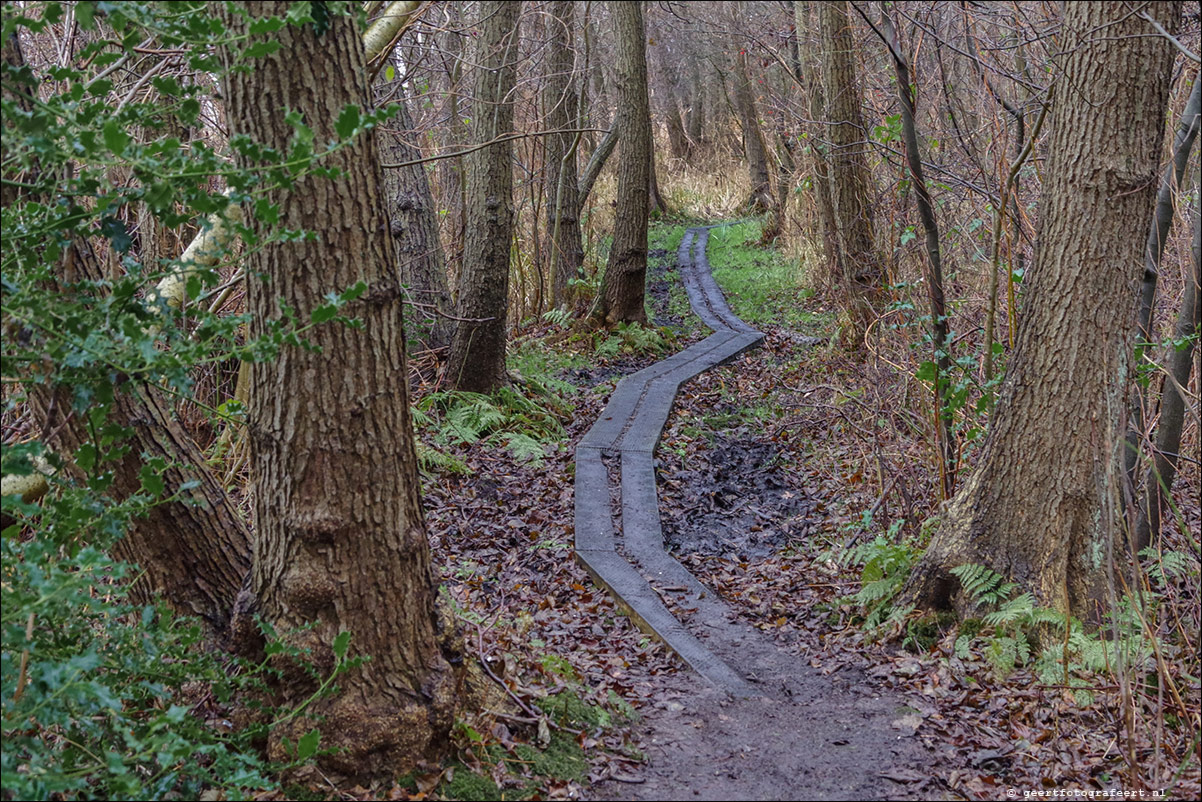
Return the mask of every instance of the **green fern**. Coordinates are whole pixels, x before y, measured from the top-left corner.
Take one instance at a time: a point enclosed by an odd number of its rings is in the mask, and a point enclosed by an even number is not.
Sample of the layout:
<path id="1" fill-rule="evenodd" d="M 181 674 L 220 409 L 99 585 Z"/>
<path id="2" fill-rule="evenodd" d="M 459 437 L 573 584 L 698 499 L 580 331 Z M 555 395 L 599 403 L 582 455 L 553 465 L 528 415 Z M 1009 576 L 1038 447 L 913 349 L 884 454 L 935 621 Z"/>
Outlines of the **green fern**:
<path id="1" fill-rule="evenodd" d="M 461 397 L 447 412 L 444 425 L 454 437 L 464 444 L 478 442 L 484 434 L 505 423 L 506 415 L 486 396 L 470 393 L 460 393 Z"/>
<path id="2" fill-rule="evenodd" d="M 866 629 L 874 629 L 893 619 L 891 602 L 903 585 L 918 554 L 918 549 L 909 541 L 895 543 L 882 536 L 878 536 L 873 541 L 858 545 L 847 552 L 842 560 L 844 564 L 863 564 L 860 590 L 849 597 L 849 601 L 864 608 Z"/>
<path id="3" fill-rule="evenodd" d="M 1162 589 L 1175 580 L 1198 576 L 1199 570 L 1197 560 L 1190 555 L 1177 551 L 1166 551 L 1162 553 L 1150 547 L 1141 551 L 1139 556 L 1145 561 L 1147 574 L 1154 585 Z"/>
<path id="4" fill-rule="evenodd" d="M 417 445 L 417 454 L 419 469 L 427 473 L 447 473 L 465 475 L 471 472 L 466 463 L 459 459 L 418 440 Z"/>
<path id="5" fill-rule="evenodd" d="M 959 579 L 966 594 L 976 604 L 997 605 L 1008 599 L 1018 587 L 1015 583 L 1006 582 L 1004 576 L 983 565 L 975 564 L 967 564 L 951 569 L 951 573 Z"/>
<path id="6" fill-rule="evenodd" d="M 539 468 L 543 465 L 545 455 L 543 443 L 526 434 L 509 432 L 501 435 L 509 452 L 520 462 L 527 462 Z"/>
<path id="7" fill-rule="evenodd" d="M 549 310 L 542 315 L 542 319 L 547 322 L 559 327 L 567 327 L 572 319 L 571 312 L 565 308 L 557 308 Z"/>
<path id="8" fill-rule="evenodd" d="M 1002 603 L 996 611 L 986 615 L 983 620 L 987 625 L 996 628 L 1000 628 L 1028 622 L 1035 609 L 1035 598 L 1029 593 L 1023 593 Z"/>

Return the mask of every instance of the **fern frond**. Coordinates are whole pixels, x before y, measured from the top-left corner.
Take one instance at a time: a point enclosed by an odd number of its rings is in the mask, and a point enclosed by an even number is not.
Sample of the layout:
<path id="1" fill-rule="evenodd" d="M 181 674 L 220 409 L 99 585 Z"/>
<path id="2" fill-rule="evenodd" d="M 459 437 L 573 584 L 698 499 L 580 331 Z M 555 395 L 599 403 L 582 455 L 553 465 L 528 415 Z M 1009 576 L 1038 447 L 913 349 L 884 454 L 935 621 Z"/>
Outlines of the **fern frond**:
<path id="1" fill-rule="evenodd" d="M 1018 587 L 1015 583 L 1005 582 L 1005 577 L 989 568 L 979 564 L 967 564 L 951 569 L 951 573 L 959 579 L 965 592 L 974 603 L 999 604 L 1007 599 Z"/>
<path id="2" fill-rule="evenodd" d="M 1003 603 L 998 610 L 985 616 L 984 620 L 987 625 L 997 628 L 1018 623 L 1026 623 L 1035 608 L 1035 598 L 1029 593 L 1024 593 Z"/>
<path id="3" fill-rule="evenodd" d="M 537 467 L 542 467 L 545 455 L 543 443 L 525 434 L 508 432 L 502 435 L 507 449 L 519 462 L 528 462 Z"/>

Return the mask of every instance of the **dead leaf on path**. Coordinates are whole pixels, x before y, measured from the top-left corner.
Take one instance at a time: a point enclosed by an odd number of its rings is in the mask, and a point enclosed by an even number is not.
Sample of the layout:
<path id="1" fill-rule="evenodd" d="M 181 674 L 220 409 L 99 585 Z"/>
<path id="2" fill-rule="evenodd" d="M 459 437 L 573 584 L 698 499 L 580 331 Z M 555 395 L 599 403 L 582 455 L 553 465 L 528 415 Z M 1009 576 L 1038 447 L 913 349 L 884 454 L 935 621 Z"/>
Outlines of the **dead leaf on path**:
<path id="1" fill-rule="evenodd" d="M 899 767 L 894 767 L 886 771 L 882 772 L 877 776 L 901 783 L 909 783 L 920 782 L 928 778 L 927 776 L 913 770 Z"/>

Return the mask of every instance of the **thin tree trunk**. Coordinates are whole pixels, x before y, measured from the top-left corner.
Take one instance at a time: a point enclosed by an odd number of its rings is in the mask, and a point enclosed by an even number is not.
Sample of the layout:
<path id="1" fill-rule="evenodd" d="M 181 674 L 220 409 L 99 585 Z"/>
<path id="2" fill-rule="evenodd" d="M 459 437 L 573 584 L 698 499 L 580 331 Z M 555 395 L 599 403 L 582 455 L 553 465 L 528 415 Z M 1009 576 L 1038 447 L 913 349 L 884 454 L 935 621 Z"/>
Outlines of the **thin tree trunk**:
<path id="1" fill-rule="evenodd" d="M 1152 468 L 1146 478 L 1146 503 L 1141 507 L 1133 549 L 1137 552 L 1155 543 L 1159 536 L 1178 466 L 1187 397 L 1181 392 L 1188 387 L 1196 349 L 1196 337 L 1202 325 L 1200 314 L 1202 307 L 1202 267 L 1200 263 L 1200 238 L 1202 234 L 1202 222 L 1196 208 L 1192 218 L 1192 277 L 1186 281 L 1185 293 L 1174 333 L 1175 341 L 1186 343 L 1173 351 L 1160 401 L 1160 413 Z"/>
<path id="2" fill-rule="evenodd" d="M 735 87 L 735 96 L 743 131 L 744 154 L 746 159 L 751 186 L 751 190 L 744 204 L 745 208 L 754 215 L 768 211 L 774 207 L 766 149 L 748 71 L 745 50 L 739 50 L 735 58 L 735 68 L 733 76 Z"/>
<path id="3" fill-rule="evenodd" d="M 384 170 L 383 188 L 387 201 L 392 235 L 402 284 L 406 287 L 415 306 L 411 321 L 420 321 L 419 334 L 431 348 L 440 348 L 449 344 L 452 329 L 450 315 L 453 309 L 449 290 L 443 251 L 439 235 L 437 214 L 428 175 L 423 164 Z M 421 153 L 411 139 L 416 134 L 404 95 L 396 101 L 398 130 L 382 130 L 379 134 L 381 154 L 386 162 L 399 163 L 420 160 Z"/>
<path id="4" fill-rule="evenodd" d="M 612 326 L 622 322 L 646 323 L 645 288 L 651 154 L 651 133 L 645 52 L 645 39 L 641 4 L 629 2 L 610 2 L 617 37 L 617 63 L 620 96 L 617 129 L 621 131 L 622 144 L 620 158 L 616 217 L 610 255 L 591 317 L 601 325 Z"/>
<path id="5" fill-rule="evenodd" d="M 704 126 L 705 118 L 705 92 L 702 83 L 697 58 L 691 53 L 688 57 L 689 82 L 687 95 L 688 107 L 685 114 L 685 125 L 686 143 L 685 158 L 691 158 L 703 149 Z"/>
<path id="6" fill-rule="evenodd" d="M 506 384 L 506 340 L 510 258 L 513 229 L 513 206 L 512 143 L 505 140 L 468 154 L 467 224 L 463 265 L 459 282 L 458 321 L 446 373 L 448 384 L 459 390 L 488 393 Z M 486 0 L 475 5 L 481 32 L 474 61 L 478 64 L 471 121 L 471 141 L 484 144 L 511 132 L 513 125 L 513 90 L 515 81 L 520 3 Z"/>
<path id="7" fill-rule="evenodd" d="M 265 334 L 286 303 L 304 321 L 327 297 L 365 281 L 368 291 L 346 308 L 362 325 L 320 324 L 305 335 L 315 348 L 286 347 L 274 361 L 253 364 L 249 429 L 252 447 L 255 531 L 253 584 L 265 618 L 285 642 L 305 650 L 315 670 L 326 675 L 338 660 L 333 645 L 341 632 L 352 633 L 351 653 L 372 658 L 340 679 L 338 694 L 311 700 L 316 680 L 284 653 L 272 658 L 282 673 L 277 690 L 285 707 L 308 702 L 303 714 L 274 727 L 268 746 L 272 759 L 286 759 L 285 738 L 293 743 L 315 726 L 322 732 L 320 767 L 327 775 L 363 782 L 408 771 L 421 759 L 438 759 L 444 752 L 453 718 L 457 673 L 436 613 L 436 589 L 421 506 L 407 386 L 402 292 L 378 171 L 379 155 L 374 136 L 361 136 L 322 161 L 340 177 L 306 177 L 289 191 L 272 193 L 282 228 L 317 231 L 314 240 L 271 241 L 248 256 L 248 297 L 253 337 Z M 320 35 L 312 25 L 287 26 L 269 35 L 282 45 L 277 52 L 255 60 L 251 71 L 231 71 L 234 50 L 226 49 L 223 89 L 231 132 L 285 153 L 296 132 L 284 112 L 299 112 L 320 143 L 337 139 L 334 127 L 338 109 L 370 106 L 363 47 L 351 17 L 332 15 Z M 290 2 L 275 0 L 235 9 L 222 2 L 212 6 L 239 42 L 258 18 L 286 16 Z"/>
<path id="8" fill-rule="evenodd" d="M 875 317 L 883 301 L 882 281 L 884 274 L 874 243 L 872 197 L 872 183 L 866 160 L 866 134 L 861 115 L 862 98 L 856 72 L 854 47 L 845 1 L 821 3 L 819 11 L 823 43 L 824 94 L 831 146 L 829 155 L 831 196 L 837 223 L 837 235 L 848 300 L 847 307 L 857 340 Z"/>
<path id="9" fill-rule="evenodd" d="M 915 100 L 912 94 L 909 65 L 886 7 L 882 3 L 881 18 L 883 32 L 894 63 L 899 100 L 902 112 L 902 127 L 906 158 L 913 181 L 920 218 L 924 228 L 928 270 L 926 281 L 930 308 L 933 357 L 937 368 L 933 383 L 933 420 L 936 430 L 936 449 L 939 455 L 939 471 L 941 483 L 941 499 L 948 499 L 955 489 L 956 447 L 952 438 L 951 413 L 944 403 L 942 388 L 944 382 L 950 378 L 951 344 L 949 340 L 940 244 L 940 235 L 933 202 L 926 185 L 915 122 Z"/>
<path id="10" fill-rule="evenodd" d="M 558 308 L 566 306 L 569 298 L 569 281 L 576 278 L 583 263 L 583 244 L 581 238 L 579 219 L 578 181 L 576 173 L 577 154 L 582 134 L 565 132 L 578 122 L 579 111 L 575 85 L 574 59 L 570 44 L 575 21 L 574 3 L 569 0 L 555 0 L 549 5 L 550 30 L 546 80 L 544 86 L 544 101 L 546 109 L 547 130 L 565 130 L 560 134 L 550 134 L 546 140 L 546 183 L 548 190 L 546 228 L 550 244 L 551 305 Z"/>
<path id="11" fill-rule="evenodd" d="M 838 243 L 838 230 L 831 192 L 830 172 L 827 156 L 827 140 L 825 128 L 822 123 L 826 116 L 820 61 L 816 58 L 807 33 L 810 29 L 811 4 L 802 0 L 797 0 L 794 5 L 798 35 L 799 53 L 807 79 L 805 83 L 807 94 L 807 115 L 809 119 L 805 127 L 812 173 L 812 191 L 817 212 L 826 268 L 826 279 L 832 287 L 841 287 L 843 283 L 842 255 Z"/>
<path id="12" fill-rule="evenodd" d="M 987 566 L 1034 594 L 1039 604 L 1081 617 L 1095 618 L 1108 557 L 1120 545 L 1118 518 L 1123 436 L 1118 421 L 1130 372 L 1134 334 L 1130 320 L 1140 284 L 1142 237 L 1152 206 L 1172 59 L 1171 45 L 1120 4 L 1096 1 L 1070 3 L 1065 9 L 1047 164 L 1038 258 L 1030 277 L 1017 345 L 977 468 L 942 513 L 940 527 L 902 592 L 902 601 L 930 609 L 968 604 L 950 570 L 966 563 Z M 1144 7 L 1167 29 L 1174 28 L 1183 4 L 1153 1 Z"/>
<path id="13" fill-rule="evenodd" d="M 670 214 L 670 208 L 660 192 L 654 143 L 652 138 L 651 145 L 648 149 L 649 157 L 648 173 L 649 177 L 648 197 L 649 201 L 649 213 L 665 215 Z"/>
<path id="14" fill-rule="evenodd" d="M 611 127 L 590 157 L 578 185 L 578 201 L 582 208 L 597 179 L 616 147 L 621 132 L 616 118 L 611 125 Z"/>
<path id="15" fill-rule="evenodd" d="M 1150 346 L 1152 338 L 1152 318 L 1161 261 L 1175 212 L 1175 197 L 1180 188 L 1202 117 L 1202 82 L 1195 72 L 1193 87 L 1175 134 L 1171 163 L 1165 169 L 1160 182 L 1155 211 L 1145 245 L 1144 268 L 1138 317 L 1139 352 Z M 1147 392 L 1137 388 L 1130 408 L 1131 424 L 1127 437 L 1128 446 L 1124 458 L 1125 474 L 1134 488 L 1144 424 L 1144 410 L 1147 403 Z"/>

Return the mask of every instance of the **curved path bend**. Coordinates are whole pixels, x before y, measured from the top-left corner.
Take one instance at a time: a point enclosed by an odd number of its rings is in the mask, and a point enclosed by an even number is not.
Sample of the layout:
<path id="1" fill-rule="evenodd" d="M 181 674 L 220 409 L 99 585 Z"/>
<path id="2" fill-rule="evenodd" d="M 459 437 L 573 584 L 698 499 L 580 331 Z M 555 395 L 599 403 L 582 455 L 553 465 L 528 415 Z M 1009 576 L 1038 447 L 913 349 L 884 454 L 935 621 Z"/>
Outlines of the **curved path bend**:
<path id="1" fill-rule="evenodd" d="M 622 379 L 598 420 L 577 445 L 575 484 L 575 548 L 577 557 L 596 582 L 605 587 L 643 630 L 661 639 L 702 676 L 717 687 L 739 696 L 754 696 L 760 693 L 670 613 L 662 598 L 669 597 L 676 605 L 695 610 L 699 622 L 725 620 L 727 609 L 689 571 L 664 550 L 654 469 L 654 453 L 681 384 L 762 342 L 764 336 L 734 315 L 712 276 L 705 251 L 711 226 L 687 230 L 678 251 L 678 268 L 694 313 L 715 333 L 683 351 Z M 620 527 L 613 523 L 609 474 L 602 457 L 620 458 Z"/>

